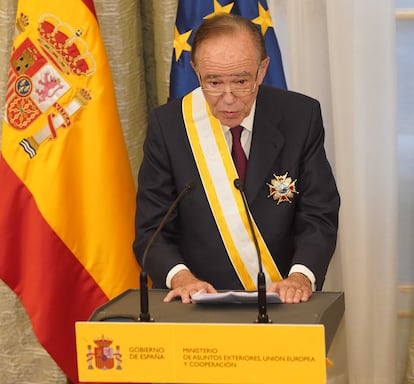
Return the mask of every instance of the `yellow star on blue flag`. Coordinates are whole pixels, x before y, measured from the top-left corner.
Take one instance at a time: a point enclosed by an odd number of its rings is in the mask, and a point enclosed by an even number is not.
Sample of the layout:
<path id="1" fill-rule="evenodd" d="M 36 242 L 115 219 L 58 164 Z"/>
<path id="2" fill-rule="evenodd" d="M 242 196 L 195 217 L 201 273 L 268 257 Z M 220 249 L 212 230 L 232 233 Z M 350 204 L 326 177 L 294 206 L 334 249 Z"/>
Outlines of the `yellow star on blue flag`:
<path id="1" fill-rule="evenodd" d="M 267 3 L 267 0 L 179 0 L 177 10 L 172 61 L 170 76 L 170 95 L 169 100 L 173 100 L 181 97 L 190 92 L 199 86 L 198 80 L 190 64 L 191 58 L 191 46 L 194 33 L 203 20 L 218 13 L 227 13 L 238 14 L 250 20 L 257 25 L 260 29 L 264 38 L 268 55 L 270 58 L 270 63 L 263 83 L 286 89 L 287 87 L 283 68 L 282 59 L 277 39 Z"/>
<path id="2" fill-rule="evenodd" d="M 188 42 L 188 39 L 192 32 L 192 30 L 190 30 L 184 33 L 180 34 L 180 33 L 177 28 L 178 27 L 175 27 L 174 36 L 174 40 L 173 44 L 175 53 L 175 59 L 177 62 L 180 58 L 183 51 L 187 51 L 189 52 L 191 51 L 191 47 Z"/>
<path id="3" fill-rule="evenodd" d="M 271 18 L 269 9 L 265 9 L 259 2 L 258 6 L 259 12 L 259 16 L 251 21 L 254 23 L 260 25 L 263 36 L 265 36 L 268 28 L 273 26 L 273 24 Z"/>
<path id="4" fill-rule="evenodd" d="M 215 15 L 215 14 L 224 13 L 230 13 L 234 5 L 234 2 L 232 2 L 227 5 L 222 6 L 218 0 L 214 0 L 213 3 L 214 7 L 214 11 L 210 14 L 205 16 L 204 18 L 206 19 L 211 17 Z"/>

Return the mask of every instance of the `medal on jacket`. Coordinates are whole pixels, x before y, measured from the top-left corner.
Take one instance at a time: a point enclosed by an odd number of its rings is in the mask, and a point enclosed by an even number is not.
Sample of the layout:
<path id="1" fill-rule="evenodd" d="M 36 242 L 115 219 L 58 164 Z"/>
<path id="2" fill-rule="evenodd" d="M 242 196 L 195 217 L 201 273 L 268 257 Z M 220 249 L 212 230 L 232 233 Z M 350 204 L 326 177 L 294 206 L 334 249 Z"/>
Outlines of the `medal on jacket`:
<path id="1" fill-rule="evenodd" d="M 281 202 L 287 202 L 291 203 L 294 195 L 300 193 L 296 189 L 296 183 L 297 179 L 293 180 L 288 176 L 288 171 L 284 175 L 278 176 L 273 174 L 274 178 L 272 179 L 270 185 L 268 182 L 267 184 L 269 188 L 269 193 L 268 198 L 272 197 L 276 201 L 278 206 Z"/>

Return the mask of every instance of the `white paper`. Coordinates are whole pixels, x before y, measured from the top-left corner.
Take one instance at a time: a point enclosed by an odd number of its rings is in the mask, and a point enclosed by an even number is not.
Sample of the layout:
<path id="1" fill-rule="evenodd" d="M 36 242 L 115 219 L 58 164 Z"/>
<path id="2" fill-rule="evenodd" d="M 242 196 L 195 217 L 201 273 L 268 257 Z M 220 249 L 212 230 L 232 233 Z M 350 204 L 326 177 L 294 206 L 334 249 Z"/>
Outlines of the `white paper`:
<path id="1" fill-rule="evenodd" d="M 258 297 L 258 292 L 234 291 L 225 291 L 227 292 L 213 293 L 198 293 L 194 294 L 191 298 L 192 302 L 200 304 L 202 303 L 209 304 L 220 304 L 231 303 L 235 304 L 252 303 L 257 303 Z M 267 303 L 282 303 L 281 299 L 277 293 L 266 293 Z"/>

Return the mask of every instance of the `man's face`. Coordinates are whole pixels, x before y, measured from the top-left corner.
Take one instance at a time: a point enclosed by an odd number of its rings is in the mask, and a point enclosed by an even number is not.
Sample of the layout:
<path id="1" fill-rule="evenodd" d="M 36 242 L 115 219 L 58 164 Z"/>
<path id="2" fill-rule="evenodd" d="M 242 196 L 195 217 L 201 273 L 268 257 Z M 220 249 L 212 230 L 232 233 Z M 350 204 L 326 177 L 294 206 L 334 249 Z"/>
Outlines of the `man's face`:
<path id="1" fill-rule="evenodd" d="M 258 51 L 247 31 L 241 31 L 236 34 L 211 38 L 201 43 L 198 48 L 196 62 L 192 64 L 199 77 L 204 94 L 213 115 L 224 125 L 231 127 L 240 125 L 244 118 L 248 116 L 258 92 L 258 86 L 262 83 L 268 64 L 268 58 L 260 62 Z M 207 90 L 215 90 L 213 94 Z M 220 89 L 226 92 L 220 93 Z M 242 89 L 241 93 L 236 90 Z"/>

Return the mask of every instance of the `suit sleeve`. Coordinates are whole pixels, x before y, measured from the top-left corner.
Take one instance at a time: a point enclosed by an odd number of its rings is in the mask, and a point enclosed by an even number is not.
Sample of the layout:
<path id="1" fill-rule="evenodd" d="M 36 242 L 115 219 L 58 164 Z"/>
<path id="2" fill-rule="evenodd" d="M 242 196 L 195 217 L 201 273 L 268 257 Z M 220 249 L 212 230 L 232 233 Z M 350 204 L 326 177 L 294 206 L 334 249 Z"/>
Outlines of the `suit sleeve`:
<path id="1" fill-rule="evenodd" d="M 135 240 L 133 246 L 136 257 L 141 267 L 149 273 L 154 287 L 165 288 L 165 280 L 168 272 L 175 264 L 184 263 L 177 248 L 177 237 L 180 231 L 178 218 L 176 212 L 172 214 L 170 219 L 149 250 L 143 265 L 142 257 L 149 240 L 177 196 L 177 189 L 170 163 L 168 147 L 163 133 L 162 126 L 155 112 L 152 112 L 149 119 L 147 134 L 144 144 L 144 156 L 138 176 L 137 204 L 135 222 Z"/>
<path id="2" fill-rule="evenodd" d="M 294 248 L 295 250 L 292 264 L 296 263 L 305 265 L 315 273 L 317 289 L 321 289 L 324 281 L 328 266 L 336 245 L 338 222 L 338 213 L 340 201 L 334 177 L 324 149 L 324 131 L 319 103 L 315 101 L 313 105 L 309 127 L 300 164 L 300 188 L 301 194 L 297 208 L 295 222 Z"/>

